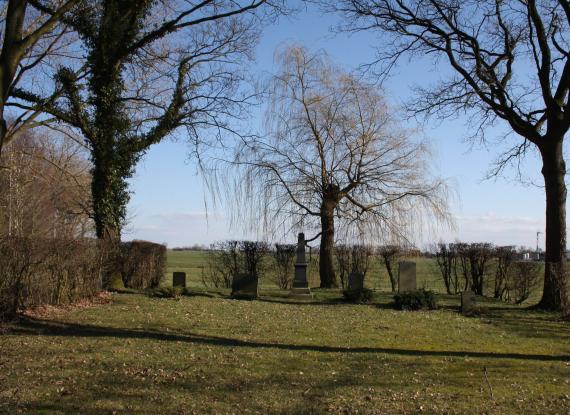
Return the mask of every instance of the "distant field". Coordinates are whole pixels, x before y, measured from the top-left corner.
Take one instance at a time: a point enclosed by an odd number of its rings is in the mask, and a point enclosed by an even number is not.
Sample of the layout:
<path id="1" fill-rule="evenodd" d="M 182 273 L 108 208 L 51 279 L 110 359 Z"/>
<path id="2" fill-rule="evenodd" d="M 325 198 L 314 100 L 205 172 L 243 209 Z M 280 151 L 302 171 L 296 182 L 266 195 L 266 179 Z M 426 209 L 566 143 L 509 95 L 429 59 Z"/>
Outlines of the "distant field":
<path id="1" fill-rule="evenodd" d="M 167 270 L 162 284 L 166 286 L 172 285 L 172 272 L 177 271 L 183 271 L 187 273 L 187 285 L 192 288 L 203 288 L 202 276 L 207 266 L 207 251 L 177 251 L 167 250 Z M 416 262 L 417 270 L 417 288 L 423 288 L 442 293 L 446 291 L 435 259 L 418 257 L 404 259 Z M 374 290 L 387 292 L 391 290 L 389 278 L 384 265 L 379 258 L 373 258 L 365 282 L 366 286 Z M 273 290 L 277 288 L 273 280 L 273 273 L 270 261 L 265 267 L 260 286 L 261 290 Z M 309 282 L 312 287 L 318 287 L 320 282 L 318 274 L 318 256 L 312 255 L 309 270 Z M 542 286 L 540 283 L 525 304 L 536 303 L 540 298 Z M 492 290 L 494 268 L 491 266 L 487 281 L 487 292 Z"/>
<path id="2" fill-rule="evenodd" d="M 203 251 L 176 251 L 168 250 L 168 256 L 167 271 L 165 276 L 164 285 L 172 285 L 172 273 L 175 271 L 183 271 L 187 273 L 187 284 L 192 287 L 203 287 L 202 280 L 203 267 L 207 267 L 207 253 Z M 440 291 L 444 289 L 435 260 L 426 258 L 410 258 L 406 260 L 416 261 L 417 267 L 418 287 L 424 287 L 431 290 Z M 383 263 L 375 258 L 372 262 L 366 278 L 366 285 L 373 289 L 384 291 L 390 291 L 390 285 L 389 278 Z M 313 255 L 309 269 L 311 286 L 319 286 L 318 269 L 318 257 Z M 261 287 L 276 288 L 270 265 L 266 269 L 262 278 Z"/>

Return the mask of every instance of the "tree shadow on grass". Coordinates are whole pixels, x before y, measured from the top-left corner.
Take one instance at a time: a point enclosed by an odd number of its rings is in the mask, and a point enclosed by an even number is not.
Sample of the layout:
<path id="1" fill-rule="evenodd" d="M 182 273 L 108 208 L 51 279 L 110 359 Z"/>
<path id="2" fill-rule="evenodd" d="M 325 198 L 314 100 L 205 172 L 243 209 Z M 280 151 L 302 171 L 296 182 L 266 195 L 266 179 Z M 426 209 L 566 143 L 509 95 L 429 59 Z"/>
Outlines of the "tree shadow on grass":
<path id="1" fill-rule="evenodd" d="M 147 339 L 161 341 L 172 341 L 228 347 L 271 348 L 293 351 L 310 351 L 324 353 L 378 353 L 416 357 L 427 356 L 483 358 L 531 360 L 540 361 L 570 361 L 570 355 L 556 355 L 513 353 L 502 353 L 471 351 L 422 350 L 375 347 L 350 347 L 303 344 L 291 344 L 264 342 L 205 335 L 188 332 L 166 332 L 149 329 L 133 329 L 97 326 L 44 320 L 26 317 L 11 327 L 10 333 L 18 335 L 35 335 L 58 336 L 127 338 L 132 339 Z"/>

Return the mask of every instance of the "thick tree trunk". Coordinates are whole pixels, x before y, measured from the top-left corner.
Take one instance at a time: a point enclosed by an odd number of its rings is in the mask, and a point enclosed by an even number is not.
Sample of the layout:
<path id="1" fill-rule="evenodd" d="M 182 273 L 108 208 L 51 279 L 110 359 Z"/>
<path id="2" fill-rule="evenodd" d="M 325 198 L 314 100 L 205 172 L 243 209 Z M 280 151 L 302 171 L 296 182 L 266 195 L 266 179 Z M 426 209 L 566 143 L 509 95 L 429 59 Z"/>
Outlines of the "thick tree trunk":
<path id="1" fill-rule="evenodd" d="M 540 147 L 543 164 L 542 171 L 545 183 L 546 202 L 545 259 L 545 267 L 544 284 L 542 298 L 537 306 L 542 309 L 560 311 L 565 310 L 567 303 L 566 280 L 566 199 L 567 191 L 565 183 L 566 168 L 563 153 L 563 136 L 550 141 Z"/>
<path id="2" fill-rule="evenodd" d="M 94 218 L 97 238 L 103 241 L 115 243 L 120 241 L 121 233 L 121 206 L 117 201 L 117 183 L 112 183 L 116 178 L 109 169 L 104 166 L 105 163 L 100 163 L 96 162 L 93 170 L 92 185 L 92 198 Z"/>
<path id="3" fill-rule="evenodd" d="M 320 284 L 320 288 L 336 288 L 338 285 L 335 273 L 333 260 L 334 246 L 334 212 L 335 202 L 324 201 L 321 207 L 321 234 L 319 260 Z"/>

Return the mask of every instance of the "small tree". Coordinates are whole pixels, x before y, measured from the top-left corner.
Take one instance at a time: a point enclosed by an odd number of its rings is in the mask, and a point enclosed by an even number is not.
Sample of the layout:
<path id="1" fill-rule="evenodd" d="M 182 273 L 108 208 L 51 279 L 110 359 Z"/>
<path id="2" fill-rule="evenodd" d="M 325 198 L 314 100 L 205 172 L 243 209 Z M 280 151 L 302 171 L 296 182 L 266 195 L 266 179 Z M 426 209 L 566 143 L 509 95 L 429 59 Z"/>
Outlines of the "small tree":
<path id="1" fill-rule="evenodd" d="M 346 289 L 348 285 L 348 277 L 350 272 L 351 264 L 351 253 L 350 246 L 343 244 L 335 244 L 335 254 L 337 259 L 338 269 L 338 274 L 340 281 L 340 285 L 342 289 Z"/>
<path id="2" fill-rule="evenodd" d="M 396 292 L 398 288 L 398 282 L 397 277 L 394 272 L 394 263 L 401 252 L 401 248 L 396 245 L 386 245 L 378 248 L 378 253 L 381 257 L 385 266 L 390 280 L 392 292 Z"/>
<path id="3" fill-rule="evenodd" d="M 457 253 L 452 244 L 447 244 L 441 241 L 437 246 L 435 255 L 437 264 L 441 274 L 446 290 L 447 294 L 455 294 L 460 291 L 458 274 L 457 273 Z"/>
<path id="4" fill-rule="evenodd" d="M 484 282 L 485 276 L 488 270 L 489 261 L 493 258 L 493 246 L 489 243 L 473 243 L 469 245 L 467 252 L 469 260 L 471 277 L 472 289 L 477 295 L 484 295 Z"/>

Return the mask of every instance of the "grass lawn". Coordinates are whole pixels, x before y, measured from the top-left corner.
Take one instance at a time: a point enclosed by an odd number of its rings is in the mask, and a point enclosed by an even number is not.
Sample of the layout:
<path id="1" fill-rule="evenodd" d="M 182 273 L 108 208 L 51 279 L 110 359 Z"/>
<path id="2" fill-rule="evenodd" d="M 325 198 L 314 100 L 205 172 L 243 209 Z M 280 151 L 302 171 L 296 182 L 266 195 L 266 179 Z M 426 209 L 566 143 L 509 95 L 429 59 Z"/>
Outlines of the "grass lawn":
<path id="1" fill-rule="evenodd" d="M 485 300 L 486 311 L 479 317 L 462 317 L 457 311 L 457 297 L 439 296 L 443 307 L 433 312 L 400 312 L 389 309 L 390 295 L 377 293 L 373 305 L 350 305 L 338 303 L 338 291 L 318 291 L 312 303 L 297 303 L 266 289 L 258 301 L 229 300 L 224 290 L 172 300 L 151 298 L 141 294 L 113 294 L 109 303 L 23 318 L 20 322 L 3 327 L 0 336 L 0 413 L 61 414 L 233 414 L 244 413 L 271 414 L 441 414 L 570 414 L 570 323 L 558 320 L 556 316 Z"/>

